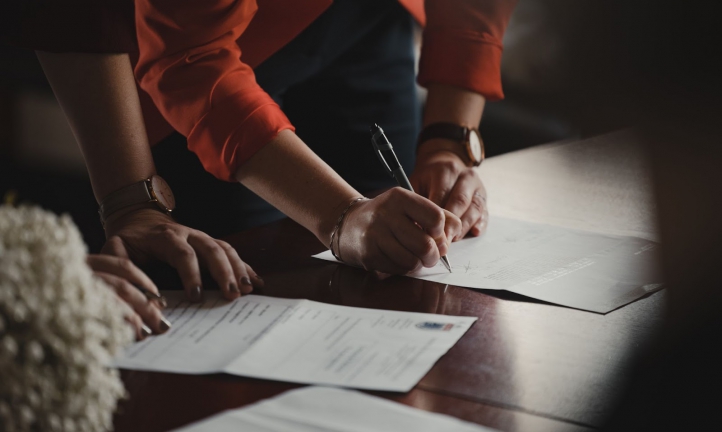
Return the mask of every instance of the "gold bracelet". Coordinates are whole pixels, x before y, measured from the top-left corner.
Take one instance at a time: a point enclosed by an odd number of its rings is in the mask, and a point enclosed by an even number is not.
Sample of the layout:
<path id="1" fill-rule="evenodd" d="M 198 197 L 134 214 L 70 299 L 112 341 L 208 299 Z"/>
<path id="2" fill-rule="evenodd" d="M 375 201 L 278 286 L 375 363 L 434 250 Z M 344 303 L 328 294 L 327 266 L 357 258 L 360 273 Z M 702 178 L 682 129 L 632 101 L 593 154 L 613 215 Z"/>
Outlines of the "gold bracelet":
<path id="1" fill-rule="evenodd" d="M 366 200 L 366 197 L 358 197 L 351 202 L 344 210 L 339 217 L 333 230 L 331 236 L 329 248 L 333 255 L 338 261 L 342 261 L 340 254 L 340 244 L 339 247 L 339 254 L 335 253 L 333 246 L 334 240 L 343 222 L 345 216 L 350 209 L 357 203 L 362 200 Z"/>

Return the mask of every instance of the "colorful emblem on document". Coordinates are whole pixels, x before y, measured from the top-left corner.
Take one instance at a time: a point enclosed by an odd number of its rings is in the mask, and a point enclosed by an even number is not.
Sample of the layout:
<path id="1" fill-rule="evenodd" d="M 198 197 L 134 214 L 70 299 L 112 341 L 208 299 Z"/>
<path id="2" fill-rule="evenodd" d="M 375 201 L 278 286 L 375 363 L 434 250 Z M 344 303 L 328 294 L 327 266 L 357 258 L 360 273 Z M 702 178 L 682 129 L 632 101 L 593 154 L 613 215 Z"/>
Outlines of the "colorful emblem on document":
<path id="1" fill-rule="evenodd" d="M 436 330 L 447 331 L 451 330 L 454 326 L 454 324 L 448 323 L 426 322 L 421 322 L 416 324 L 417 328 L 428 330 Z"/>

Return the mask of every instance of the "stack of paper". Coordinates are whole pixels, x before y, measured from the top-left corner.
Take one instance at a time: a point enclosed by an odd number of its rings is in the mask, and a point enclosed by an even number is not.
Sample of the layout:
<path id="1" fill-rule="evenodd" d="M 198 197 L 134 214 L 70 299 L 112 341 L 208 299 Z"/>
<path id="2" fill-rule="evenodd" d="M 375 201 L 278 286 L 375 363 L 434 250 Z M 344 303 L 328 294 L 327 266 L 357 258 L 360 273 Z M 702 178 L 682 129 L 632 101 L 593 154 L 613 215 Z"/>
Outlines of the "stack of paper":
<path id="1" fill-rule="evenodd" d="M 601 313 L 609 312 L 661 288 L 661 273 L 658 266 L 660 250 L 657 243 L 636 237 L 607 235 L 497 217 L 491 219 L 487 232 L 482 237 L 466 239 L 452 244 L 447 255 L 452 265 L 451 274 L 440 264 L 430 269 L 423 269 L 409 276 L 452 285 L 480 289 L 505 290 L 553 303 Z M 335 261 L 331 253 L 327 251 L 314 257 Z"/>
<path id="2" fill-rule="evenodd" d="M 118 368 L 196 374 L 224 372 L 237 375 L 310 384 L 321 384 L 390 391 L 406 391 L 411 389 L 426 373 L 465 333 L 478 318 L 366 309 L 333 305 L 304 300 L 285 299 L 251 295 L 229 302 L 221 298 L 219 292 L 207 292 L 203 303 L 195 304 L 185 301 L 183 291 L 163 292 L 170 305 L 164 312 L 173 325 L 169 332 L 134 344 L 116 362 Z"/>
<path id="3" fill-rule="evenodd" d="M 301 389 L 290 391 L 274 398 L 257 403 L 241 409 L 227 411 L 178 430 L 180 432 L 197 432 L 204 431 L 225 432 L 248 431 L 279 432 L 421 432 L 429 431 L 440 432 L 493 432 L 492 429 L 461 421 L 452 417 L 428 412 L 354 391 L 319 387 L 307 387 Z"/>

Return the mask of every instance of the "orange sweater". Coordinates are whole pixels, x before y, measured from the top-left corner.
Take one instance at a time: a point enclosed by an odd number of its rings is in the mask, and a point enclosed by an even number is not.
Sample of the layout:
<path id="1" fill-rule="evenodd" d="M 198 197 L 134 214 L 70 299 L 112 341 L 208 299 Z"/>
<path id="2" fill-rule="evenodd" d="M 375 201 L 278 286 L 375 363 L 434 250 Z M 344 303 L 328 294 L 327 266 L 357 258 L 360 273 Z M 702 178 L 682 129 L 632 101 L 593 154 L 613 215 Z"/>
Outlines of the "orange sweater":
<path id="1" fill-rule="evenodd" d="M 280 108 L 256 83 L 252 69 L 289 42 L 312 22 L 330 5 L 332 0 L 136 0 L 136 21 L 139 49 L 139 57 L 135 70 L 140 85 L 151 97 L 165 119 L 188 139 L 189 148 L 196 153 L 207 171 L 224 180 L 233 181 L 236 170 L 281 131 L 294 128 Z M 440 83 L 458 86 L 478 92 L 491 101 L 503 98 L 500 78 L 501 40 L 516 0 L 399 0 L 421 24 L 425 24 L 418 80 L 421 85 Z M 162 136 L 163 125 L 150 116 L 147 121 L 150 138 Z"/>

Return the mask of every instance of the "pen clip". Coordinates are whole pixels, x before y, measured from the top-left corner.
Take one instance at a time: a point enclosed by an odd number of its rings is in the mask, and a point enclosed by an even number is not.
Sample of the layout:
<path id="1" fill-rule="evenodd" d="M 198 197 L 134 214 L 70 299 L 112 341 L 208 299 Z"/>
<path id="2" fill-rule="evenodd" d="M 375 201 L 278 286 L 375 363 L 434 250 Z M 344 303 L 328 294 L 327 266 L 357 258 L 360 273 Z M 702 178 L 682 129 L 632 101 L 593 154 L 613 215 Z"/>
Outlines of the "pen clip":
<path id="1" fill-rule="evenodd" d="M 381 127 L 374 123 L 374 128 L 372 128 L 372 136 L 371 140 L 376 154 L 385 169 L 389 175 L 393 177 L 393 172 L 383 155 L 382 151 L 392 150 L 392 147 L 388 140 L 385 136 Z M 381 140 L 379 139 L 384 139 L 380 145 L 377 140 Z"/>

